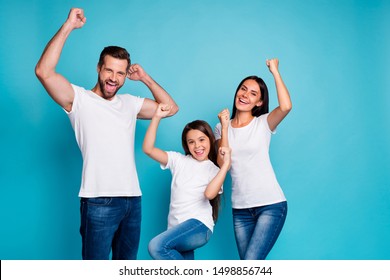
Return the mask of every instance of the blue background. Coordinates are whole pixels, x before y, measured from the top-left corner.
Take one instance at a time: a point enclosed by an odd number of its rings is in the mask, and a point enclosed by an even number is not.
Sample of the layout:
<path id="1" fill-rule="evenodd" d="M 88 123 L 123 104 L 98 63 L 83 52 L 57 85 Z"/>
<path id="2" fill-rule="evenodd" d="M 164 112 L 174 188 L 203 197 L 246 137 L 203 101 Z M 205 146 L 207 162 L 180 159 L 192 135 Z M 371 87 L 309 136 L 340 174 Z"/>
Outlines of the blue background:
<path id="1" fill-rule="evenodd" d="M 82 165 L 81 158 L 68 117 L 50 98 L 34 75 L 34 67 L 47 43 L 66 19 L 71 7 L 83 7 L 88 21 L 83 28 L 73 32 L 66 43 L 57 70 L 74 83 L 91 89 L 97 80 L 96 65 L 101 49 L 108 45 L 119 45 L 128 49 L 134 62 L 138 63 L 174 97 L 180 107 L 180 113 L 162 122 L 159 131 L 157 145 L 163 149 L 182 151 L 180 137 L 183 126 L 194 119 L 204 119 L 215 127 L 218 112 L 225 107 L 231 109 L 235 88 L 244 76 L 256 74 L 264 78 L 271 92 L 270 109 L 278 105 L 272 77 L 264 63 L 267 58 L 276 57 L 280 58 L 280 70 L 292 96 L 293 110 L 281 125 L 272 140 L 270 153 L 276 174 L 289 202 L 289 214 L 281 235 L 268 259 L 390 259 L 390 109 L 389 74 L 390 54 L 390 2 L 377 0 L 291 1 L 286 0 L 196 1 L 145 0 L 141 1 L 43 1 L 1 1 L 0 18 L 1 157 L 0 178 L 0 259 L 81 259 L 81 245 L 79 233 L 79 202 L 78 195 Z M 169 201 L 170 174 L 142 153 L 141 146 L 148 121 L 139 121 L 137 128 L 136 158 L 143 195 L 143 219 L 139 258 L 148 260 L 147 242 L 165 228 Z M 197 251 L 196 259 L 237 259 L 231 219 L 229 178 L 225 185 L 225 200 L 219 221 L 209 243 Z M 148 97 L 152 97 L 142 83 L 127 81 L 121 92 Z"/>

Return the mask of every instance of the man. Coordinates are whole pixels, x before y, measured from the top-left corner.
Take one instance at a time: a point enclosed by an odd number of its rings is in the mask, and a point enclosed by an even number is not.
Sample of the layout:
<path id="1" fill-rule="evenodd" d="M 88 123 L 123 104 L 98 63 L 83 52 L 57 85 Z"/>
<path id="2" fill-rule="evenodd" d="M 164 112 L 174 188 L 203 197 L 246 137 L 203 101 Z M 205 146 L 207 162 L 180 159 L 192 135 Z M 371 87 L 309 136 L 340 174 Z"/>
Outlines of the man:
<path id="1" fill-rule="evenodd" d="M 36 67 L 35 71 L 37 76 L 53 100 L 61 106 L 69 116 L 83 159 L 82 181 L 79 195 L 81 199 L 81 222 L 80 231 L 82 238 L 82 259 L 108 259 L 111 251 L 113 259 L 136 259 L 140 236 L 141 212 L 141 194 L 134 159 L 134 144 L 136 119 L 151 119 L 159 103 L 166 103 L 173 109 L 170 116 L 178 112 L 178 107 L 169 94 L 148 75 L 139 64 L 130 65 L 130 56 L 125 49 L 113 46 L 107 47 L 102 51 L 97 67 L 98 81 L 91 91 L 72 84 L 55 69 L 65 42 L 72 31 L 82 27 L 86 22 L 83 10 L 78 8 L 70 9 L 68 18 L 46 47 Z M 116 95 L 125 82 L 126 77 L 132 80 L 143 82 L 150 90 L 155 100 L 137 97 L 127 94 Z"/>

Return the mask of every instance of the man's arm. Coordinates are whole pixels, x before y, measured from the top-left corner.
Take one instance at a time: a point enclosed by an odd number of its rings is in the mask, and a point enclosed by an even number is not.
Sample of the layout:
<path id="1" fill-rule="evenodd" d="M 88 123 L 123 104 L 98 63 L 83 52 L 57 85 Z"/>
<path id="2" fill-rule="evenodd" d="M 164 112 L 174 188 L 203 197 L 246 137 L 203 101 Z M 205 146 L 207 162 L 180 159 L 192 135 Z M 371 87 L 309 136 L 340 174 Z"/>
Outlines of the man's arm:
<path id="1" fill-rule="evenodd" d="M 63 48 L 66 41 L 71 32 L 75 29 L 80 28 L 85 24 L 86 20 L 83 10 L 78 8 L 72 8 L 69 13 L 68 18 L 51 40 L 49 42 L 36 66 L 35 71 L 36 75 L 53 100 L 66 110 L 71 111 L 74 98 L 74 92 L 69 81 L 64 77 L 56 72 L 56 68 Z"/>
<path id="2" fill-rule="evenodd" d="M 135 80 L 143 82 L 147 86 L 151 92 L 155 100 L 150 100 L 152 99 L 145 98 L 143 105 L 138 115 L 138 118 L 143 119 L 151 119 L 156 111 L 159 103 L 165 104 L 171 107 L 170 112 L 167 117 L 171 116 L 177 113 L 179 109 L 178 106 L 170 95 L 151 77 L 145 72 L 141 66 L 137 64 L 130 65 L 130 68 L 128 74 L 128 78 L 131 80 Z"/>

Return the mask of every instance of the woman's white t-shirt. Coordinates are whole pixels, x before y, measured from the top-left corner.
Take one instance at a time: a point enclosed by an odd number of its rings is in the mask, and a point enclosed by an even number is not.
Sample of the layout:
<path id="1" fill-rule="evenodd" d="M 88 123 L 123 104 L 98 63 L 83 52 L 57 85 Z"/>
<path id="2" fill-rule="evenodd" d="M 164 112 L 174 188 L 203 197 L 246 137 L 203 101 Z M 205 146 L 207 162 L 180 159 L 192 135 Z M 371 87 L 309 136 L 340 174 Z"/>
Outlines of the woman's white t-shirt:
<path id="1" fill-rule="evenodd" d="M 270 129 L 267 120 L 268 114 L 264 114 L 259 117 L 255 117 L 247 126 L 239 128 L 233 128 L 230 120 L 228 130 L 228 142 L 232 150 L 231 157 L 231 167 L 230 172 L 232 180 L 232 207 L 238 209 L 255 207 L 277 203 L 287 200 L 276 178 L 269 156 L 269 149 L 272 131 Z M 216 141 L 221 138 L 221 123 L 216 125 L 215 132 Z"/>

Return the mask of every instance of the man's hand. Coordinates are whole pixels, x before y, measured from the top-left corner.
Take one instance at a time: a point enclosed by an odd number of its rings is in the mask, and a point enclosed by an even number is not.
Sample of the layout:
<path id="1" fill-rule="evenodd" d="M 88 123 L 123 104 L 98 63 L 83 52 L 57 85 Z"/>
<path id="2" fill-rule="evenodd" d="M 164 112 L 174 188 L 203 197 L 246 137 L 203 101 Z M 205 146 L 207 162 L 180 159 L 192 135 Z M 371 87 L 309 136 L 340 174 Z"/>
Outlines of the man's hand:
<path id="1" fill-rule="evenodd" d="M 137 81 L 141 80 L 145 77 L 147 76 L 147 75 L 143 68 L 138 64 L 132 64 L 129 69 L 127 75 L 127 77 L 131 80 Z"/>
<path id="2" fill-rule="evenodd" d="M 72 8 L 69 13 L 68 16 L 67 22 L 72 28 L 73 29 L 77 29 L 83 27 L 83 26 L 86 22 L 86 16 L 85 18 L 83 9 L 77 8 Z"/>

